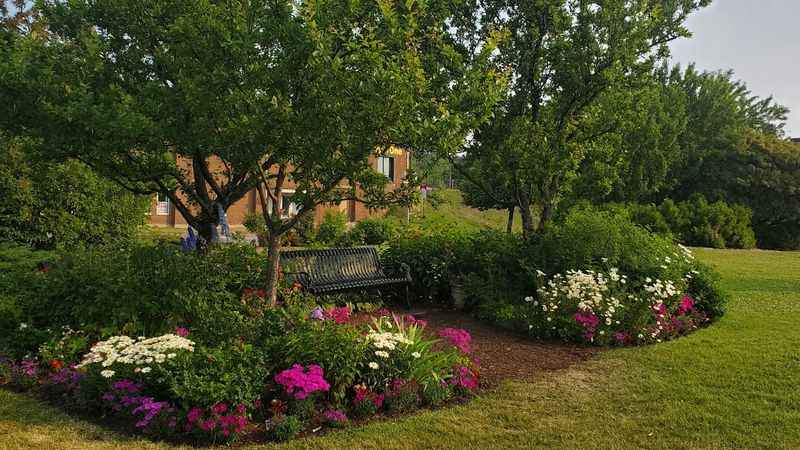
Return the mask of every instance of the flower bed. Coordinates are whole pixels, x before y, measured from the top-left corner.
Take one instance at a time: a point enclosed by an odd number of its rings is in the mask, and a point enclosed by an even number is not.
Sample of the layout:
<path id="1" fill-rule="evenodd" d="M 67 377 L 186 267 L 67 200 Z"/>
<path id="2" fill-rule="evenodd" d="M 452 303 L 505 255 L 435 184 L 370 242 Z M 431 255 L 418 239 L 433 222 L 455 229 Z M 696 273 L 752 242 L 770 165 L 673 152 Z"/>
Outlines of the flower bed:
<path id="1" fill-rule="evenodd" d="M 612 266 L 608 271 L 582 270 L 571 270 L 564 273 L 557 273 L 548 278 L 543 272 L 537 272 L 539 287 L 536 296 L 526 296 L 523 320 L 528 323 L 528 331 L 532 336 L 582 341 L 603 345 L 627 345 L 662 341 L 690 332 L 709 320 L 706 314 L 695 307 L 696 303 L 689 292 L 689 282 L 698 272 L 691 268 L 691 254 L 686 248 L 682 254 L 675 254 L 673 258 L 665 257 L 665 266 L 673 263 L 679 265 L 678 272 L 683 275 L 676 279 L 654 279 L 649 277 L 639 281 L 630 281 L 627 275 Z"/>
<path id="2" fill-rule="evenodd" d="M 72 352 L 69 344 L 82 334 L 71 331 L 45 347 L 35 356 L 1 365 L 0 382 L 40 395 L 49 400 L 126 424 L 133 430 L 156 438 L 201 443 L 219 443 L 265 436 L 272 440 L 287 440 L 301 433 L 348 426 L 353 418 L 361 421 L 378 415 L 407 413 L 419 408 L 438 406 L 452 399 L 466 397 L 479 386 L 479 367 L 470 357 L 469 332 L 453 328 L 438 335 L 426 331 L 426 323 L 411 316 L 397 316 L 385 310 L 354 313 L 351 307 L 317 307 L 297 292 L 286 295 L 282 306 L 265 306 L 257 315 L 259 323 L 276 333 L 264 333 L 253 343 L 244 338 L 217 347 L 193 340 L 195 334 L 190 326 L 177 328 L 173 332 L 153 337 L 112 336 L 93 344 L 84 352 Z M 259 295 L 248 289 L 241 298 L 245 299 Z"/>

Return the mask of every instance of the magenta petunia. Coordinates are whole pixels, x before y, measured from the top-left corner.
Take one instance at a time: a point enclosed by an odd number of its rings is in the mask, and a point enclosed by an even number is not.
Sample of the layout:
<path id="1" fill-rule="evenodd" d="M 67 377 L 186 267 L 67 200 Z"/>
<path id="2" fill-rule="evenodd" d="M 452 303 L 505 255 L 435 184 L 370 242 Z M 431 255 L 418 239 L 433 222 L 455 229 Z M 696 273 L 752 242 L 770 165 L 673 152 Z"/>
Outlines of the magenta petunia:
<path id="1" fill-rule="evenodd" d="M 327 391 L 330 389 L 330 385 L 324 378 L 323 369 L 317 365 L 311 365 L 304 367 L 298 364 L 294 364 L 290 369 L 286 369 L 275 376 L 275 382 L 283 386 L 287 394 L 291 395 L 295 398 L 301 400 L 306 398 L 314 392 Z"/>
<path id="2" fill-rule="evenodd" d="M 443 328 L 438 332 L 438 336 L 445 339 L 451 345 L 457 348 L 464 353 L 467 354 L 471 353 L 471 335 L 466 330 L 458 328 Z"/>

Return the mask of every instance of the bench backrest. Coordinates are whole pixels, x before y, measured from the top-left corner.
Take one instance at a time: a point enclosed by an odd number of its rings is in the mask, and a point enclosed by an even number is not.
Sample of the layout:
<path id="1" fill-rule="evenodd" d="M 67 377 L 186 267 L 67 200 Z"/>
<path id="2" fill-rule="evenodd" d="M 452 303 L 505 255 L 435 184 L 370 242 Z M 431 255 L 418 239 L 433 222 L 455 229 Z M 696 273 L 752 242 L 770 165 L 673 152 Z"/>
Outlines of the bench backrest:
<path id="1" fill-rule="evenodd" d="M 361 280 L 386 278 L 379 261 L 376 249 L 372 247 L 353 247 L 351 248 L 337 248 L 315 249 L 283 250 L 280 257 L 281 267 L 284 272 L 307 272 L 309 280 L 300 280 L 315 285 L 341 282 L 351 280 Z M 293 279 L 292 275 L 286 275 Z"/>

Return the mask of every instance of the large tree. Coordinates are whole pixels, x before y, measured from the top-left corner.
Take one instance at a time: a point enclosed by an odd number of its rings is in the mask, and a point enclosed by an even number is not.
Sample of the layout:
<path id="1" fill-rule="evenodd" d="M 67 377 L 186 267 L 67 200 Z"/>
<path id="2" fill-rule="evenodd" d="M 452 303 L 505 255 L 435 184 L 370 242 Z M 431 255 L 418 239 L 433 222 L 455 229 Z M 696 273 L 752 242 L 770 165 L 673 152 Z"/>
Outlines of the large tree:
<path id="1" fill-rule="evenodd" d="M 9 99 L 19 124 L 14 131 L 41 138 L 50 158 L 77 158 L 135 193 L 163 192 L 189 224 L 210 241 L 222 212 L 252 189 L 258 187 L 270 236 L 267 287 L 275 294 L 280 237 L 318 205 L 352 199 L 377 207 L 408 200 L 411 189 L 385 190 L 387 179 L 369 168 L 368 157 L 395 144 L 411 146 L 435 144 L 447 148 L 461 145 L 468 130 L 490 111 L 491 94 L 500 88 L 494 75 L 483 70 L 492 48 L 489 44 L 471 60 L 461 58 L 448 25 L 449 11 L 463 2 L 456 0 L 395 2 L 390 0 L 365 1 L 257 0 L 223 1 L 201 0 L 78 0 L 67 3 L 43 1 L 37 4 L 49 33 L 46 39 L 20 39 L 4 66 L 2 93 L 27 91 L 25 98 Z M 280 195 L 289 179 L 297 186 L 292 201 L 300 205 L 300 215 L 285 219 Z"/>
<path id="2" fill-rule="evenodd" d="M 667 45 L 670 41 L 689 34 L 683 24 L 690 13 L 708 4 L 710 0 L 611 0 L 600 2 L 577 0 L 480 0 L 472 21 L 480 26 L 475 34 L 497 29 L 506 29 L 509 37 L 499 45 L 499 63 L 512 72 L 508 96 L 495 112 L 494 119 L 477 133 L 474 148 L 496 153 L 515 190 L 515 199 L 521 213 L 524 235 L 531 235 L 536 229 L 531 208 L 537 204 L 540 208 L 539 230 L 549 221 L 560 199 L 580 172 L 582 162 L 594 152 L 608 152 L 613 141 L 607 137 L 622 127 L 616 118 L 604 117 L 600 102 L 618 90 L 636 88 L 652 71 L 656 62 L 667 54 Z"/>

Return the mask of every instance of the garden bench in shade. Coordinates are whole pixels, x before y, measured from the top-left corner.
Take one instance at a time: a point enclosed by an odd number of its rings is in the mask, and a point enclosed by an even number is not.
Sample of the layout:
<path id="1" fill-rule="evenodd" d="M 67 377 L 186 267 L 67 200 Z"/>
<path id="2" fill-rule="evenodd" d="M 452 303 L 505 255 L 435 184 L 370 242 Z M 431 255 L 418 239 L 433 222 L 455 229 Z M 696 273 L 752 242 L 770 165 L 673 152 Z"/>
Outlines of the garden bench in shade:
<path id="1" fill-rule="evenodd" d="M 290 283 L 297 282 L 307 291 L 316 295 L 355 290 L 364 290 L 395 286 L 405 288 L 406 303 L 409 304 L 409 285 L 411 281 L 410 269 L 406 264 L 402 265 L 404 277 L 395 277 L 387 276 L 380 262 L 375 247 L 363 247 L 312 249 L 287 249 L 281 251 L 280 262 L 282 272 Z"/>

